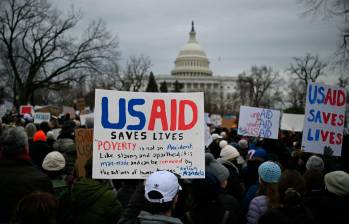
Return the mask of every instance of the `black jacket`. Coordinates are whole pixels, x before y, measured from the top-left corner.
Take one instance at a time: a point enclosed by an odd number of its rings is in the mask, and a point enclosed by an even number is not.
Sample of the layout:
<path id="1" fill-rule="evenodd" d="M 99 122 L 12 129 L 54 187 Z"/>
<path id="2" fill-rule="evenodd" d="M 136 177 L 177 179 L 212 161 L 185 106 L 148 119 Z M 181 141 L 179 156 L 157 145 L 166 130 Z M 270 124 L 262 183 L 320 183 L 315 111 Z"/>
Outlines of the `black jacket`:
<path id="1" fill-rule="evenodd" d="M 19 200 L 24 196 L 30 193 L 37 191 L 42 191 L 46 192 L 53 193 L 53 188 L 50 179 L 29 161 L 19 160 L 0 160 L 0 223 L 9 221 L 12 215 L 14 209 Z"/>

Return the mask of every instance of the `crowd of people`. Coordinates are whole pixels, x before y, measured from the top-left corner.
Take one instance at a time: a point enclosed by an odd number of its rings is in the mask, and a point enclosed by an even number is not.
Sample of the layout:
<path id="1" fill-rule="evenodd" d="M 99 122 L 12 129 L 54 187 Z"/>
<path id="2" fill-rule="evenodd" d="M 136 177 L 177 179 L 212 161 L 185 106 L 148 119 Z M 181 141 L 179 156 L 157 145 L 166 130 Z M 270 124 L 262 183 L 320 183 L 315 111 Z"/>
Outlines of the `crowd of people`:
<path id="1" fill-rule="evenodd" d="M 238 136 L 235 129 L 211 128 L 213 142 L 204 149 L 194 149 L 205 151 L 205 179 L 180 179 L 176 174 L 165 171 L 154 172 L 145 180 L 100 180 L 92 179 L 92 159 L 87 161 L 85 167 L 86 176 L 79 176 L 76 171 L 76 153 L 74 131 L 77 127 L 84 128 L 76 117 L 74 121 L 67 113 L 60 121 L 54 120 L 36 125 L 30 117 L 15 117 L 3 119 L 0 129 L 0 223 L 98 223 L 129 224 L 133 223 L 152 224 L 172 223 L 197 224 L 257 224 L 278 223 L 282 224 L 349 223 L 349 135 L 344 136 L 341 158 L 332 156 L 330 148 L 325 147 L 323 155 L 315 155 L 303 152 L 300 147 L 301 133 L 281 131 L 277 140 Z"/>

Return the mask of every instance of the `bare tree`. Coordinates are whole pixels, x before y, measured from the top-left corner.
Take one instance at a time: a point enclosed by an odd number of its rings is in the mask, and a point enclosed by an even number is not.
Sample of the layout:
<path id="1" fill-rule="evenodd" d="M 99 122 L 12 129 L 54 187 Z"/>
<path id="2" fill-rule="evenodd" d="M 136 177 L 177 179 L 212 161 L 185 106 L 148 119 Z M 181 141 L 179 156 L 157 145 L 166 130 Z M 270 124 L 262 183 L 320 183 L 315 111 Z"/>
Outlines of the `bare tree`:
<path id="1" fill-rule="evenodd" d="M 118 74 L 118 78 L 121 84 L 121 89 L 125 91 L 131 91 L 138 92 L 145 83 L 147 79 L 147 74 L 149 74 L 150 69 L 152 65 L 150 58 L 147 56 L 141 55 L 139 56 L 130 56 L 126 63 L 125 69 L 124 69 L 119 73 Z"/>
<path id="2" fill-rule="evenodd" d="M 237 79 L 236 96 L 240 98 L 241 105 L 247 105 L 259 107 L 260 106 L 272 107 L 278 99 L 272 96 L 276 93 L 280 94 L 277 90 L 277 85 L 281 83 L 282 79 L 280 78 L 278 73 L 273 71 L 271 67 L 263 66 L 258 67 L 256 66 L 252 66 L 251 70 L 248 74 L 244 73 L 240 74 Z"/>
<path id="3" fill-rule="evenodd" d="M 314 82 L 321 76 L 325 76 L 324 69 L 327 65 L 323 62 L 321 61 L 318 55 L 314 56 L 308 53 L 307 53 L 305 57 L 295 57 L 294 56 L 293 61 L 287 69 L 288 72 L 295 76 L 295 78 L 304 82 L 305 86 L 307 86 L 309 81 Z"/>
<path id="4" fill-rule="evenodd" d="M 69 73 L 71 71 L 85 70 L 99 72 L 104 60 L 114 58 L 115 61 L 118 55 L 116 39 L 107 32 L 104 22 L 100 20 L 91 23 L 80 39 L 74 38 L 68 35 L 72 29 L 76 27 L 81 17 L 73 11 L 69 12 L 67 15 L 63 15 L 52 7 L 46 0 L 3 0 L 0 4 L 0 46 L 1 56 L 3 67 L 8 65 L 11 72 L 7 75 L 13 75 L 13 84 L 16 88 L 15 96 L 18 92 L 20 104 L 26 103 L 36 89 L 52 87 L 57 88 L 70 82 L 75 81 L 76 75 L 81 76 L 82 72 Z"/>
<path id="5" fill-rule="evenodd" d="M 319 16 L 326 19 L 330 19 L 334 17 L 341 17 L 343 20 L 342 27 L 339 27 L 342 39 L 339 43 L 338 48 L 336 52 L 336 56 L 335 64 L 340 65 L 342 69 L 346 69 L 349 65 L 349 0 L 300 0 L 306 8 L 303 15 Z"/>

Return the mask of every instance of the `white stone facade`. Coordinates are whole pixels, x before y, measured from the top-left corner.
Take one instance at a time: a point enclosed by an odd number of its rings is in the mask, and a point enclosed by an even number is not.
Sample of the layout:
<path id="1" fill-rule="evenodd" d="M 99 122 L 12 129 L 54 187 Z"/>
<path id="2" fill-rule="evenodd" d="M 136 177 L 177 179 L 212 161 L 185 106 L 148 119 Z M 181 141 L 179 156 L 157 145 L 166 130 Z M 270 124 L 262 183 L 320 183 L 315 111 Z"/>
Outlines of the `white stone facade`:
<path id="1" fill-rule="evenodd" d="M 181 92 L 205 92 L 205 100 L 209 107 L 214 107 L 213 111 L 222 113 L 224 109 L 226 111 L 234 108 L 227 108 L 227 104 L 232 101 L 234 91 L 235 93 L 236 83 L 236 77 L 212 75 L 213 74 L 209 67 L 209 61 L 205 52 L 196 39 L 196 33 L 194 28 L 194 24 L 192 24 L 192 28 L 189 34 L 189 40 L 180 51 L 175 61 L 175 68 L 171 71 L 171 75 L 157 75 L 156 79 L 159 86 L 161 82 L 166 81 L 169 91 L 174 91 L 174 83 L 177 81 L 183 85 Z"/>

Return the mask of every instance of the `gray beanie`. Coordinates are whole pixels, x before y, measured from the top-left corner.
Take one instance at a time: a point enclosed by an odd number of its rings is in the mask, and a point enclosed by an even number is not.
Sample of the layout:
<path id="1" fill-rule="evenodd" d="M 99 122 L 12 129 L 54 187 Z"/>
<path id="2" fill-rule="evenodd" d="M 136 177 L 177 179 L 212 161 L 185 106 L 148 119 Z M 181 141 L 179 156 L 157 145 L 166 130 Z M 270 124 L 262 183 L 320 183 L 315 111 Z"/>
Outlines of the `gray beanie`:
<path id="1" fill-rule="evenodd" d="M 334 172 L 327 173 L 324 178 L 325 185 L 328 191 L 335 194 L 339 196 L 344 196 L 349 195 L 349 174 L 343 171 L 332 171 Z"/>
<path id="2" fill-rule="evenodd" d="M 35 133 L 36 133 L 37 129 L 34 123 L 29 123 L 25 126 L 25 130 L 27 134 L 29 140 L 30 139 L 31 141 L 31 138 L 32 140 Z"/>
<path id="3" fill-rule="evenodd" d="M 229 178 L 229 170 L 221 164 L 215 159 L 214 159 L 213 155 L 209 153 L 205 153 L 205 166 L 206 172 L 208 172 L 214 175 L 221 183 Z"/>
<path id="4" fill-rule="evenodd" d="M 311 156 L 308 160 L 306 164 L 306 169 L 309 170 L 316 170 L 322 172 L 324 169 L 324 163 L 322 159 L 322 158 L 319 157 L 315 155 Z"/>

